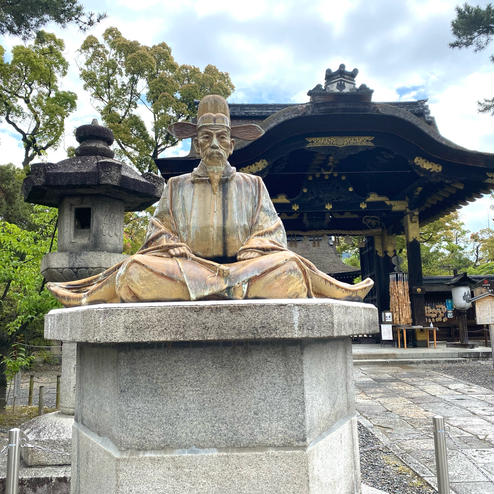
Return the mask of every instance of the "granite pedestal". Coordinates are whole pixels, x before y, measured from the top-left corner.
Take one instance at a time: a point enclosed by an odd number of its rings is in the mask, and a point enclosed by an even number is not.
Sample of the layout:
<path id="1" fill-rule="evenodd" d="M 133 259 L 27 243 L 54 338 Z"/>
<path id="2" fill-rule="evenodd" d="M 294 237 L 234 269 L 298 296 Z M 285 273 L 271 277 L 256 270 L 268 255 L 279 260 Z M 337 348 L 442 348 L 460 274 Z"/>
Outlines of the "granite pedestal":
<path id="1" fill-rule="evenodd" d="M 113 493 L 293 493 L 360 493 L 360 480 L 354 400 L 350 335 L 377 331 L 377 310 L 371 305 L 323 299 L 302 300 L 269 300 L 128 304 L 110 304 L 51 311 L 46 317 L 45 337 L 78 343 L 76 409 L 73 436 L 72 492 L 82 494 L 98 492 Z"/>

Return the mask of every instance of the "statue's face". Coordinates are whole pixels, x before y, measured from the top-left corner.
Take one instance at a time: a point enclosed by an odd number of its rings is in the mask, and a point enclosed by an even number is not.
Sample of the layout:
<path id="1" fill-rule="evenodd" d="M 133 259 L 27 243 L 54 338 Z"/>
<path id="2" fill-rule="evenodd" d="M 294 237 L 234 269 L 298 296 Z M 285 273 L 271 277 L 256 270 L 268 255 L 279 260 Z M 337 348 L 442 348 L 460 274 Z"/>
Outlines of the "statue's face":
<path id="1" fill-rule="evenodd" d="M 230 131 L 231 130 L 224 126 L 211 125 L 202 127 L 198 130 L 198 134 L 194 141 L 195 145 L 199 152 L 202 160 L 207 166 L 216 167 L 225 165 L 234 148 L 234 142 L 231 138 Z"/>

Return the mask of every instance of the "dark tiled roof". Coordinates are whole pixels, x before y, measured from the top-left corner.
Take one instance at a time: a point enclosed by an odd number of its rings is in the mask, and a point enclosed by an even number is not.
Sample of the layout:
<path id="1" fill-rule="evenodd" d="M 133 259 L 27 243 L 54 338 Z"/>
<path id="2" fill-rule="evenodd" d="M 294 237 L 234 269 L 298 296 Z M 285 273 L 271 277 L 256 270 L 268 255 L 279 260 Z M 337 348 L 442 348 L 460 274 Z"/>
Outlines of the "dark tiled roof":
<path id="1" fill-rule="evenodd" d="M 238 123 L 245 121 L 262 121 L 277 112 L 289 107 L 297 106 L 299 104 L 229 104 L 231 119 Z M 408 111 L 417 117 L 422 119 L 430 125 L 436 127 L 434 118 L 430 115 L 430 111 L 426 99 L 413 101 L 385 102 L 379 103 L 389 105 Z"/>
<path id="2" fill-rule="evenodd" d="M 303 236 L 289 236 L 288 241 L 288 248 L 292 251 L 304 257 L 310 261 L 320 270 L 329 274 L 337 273 L 354 272 L 356 277 L 360 272 L 360 269 L 344 264 L 337 253 L 334 245 L 330 244 L 328 236 L 315 237 Z"/>

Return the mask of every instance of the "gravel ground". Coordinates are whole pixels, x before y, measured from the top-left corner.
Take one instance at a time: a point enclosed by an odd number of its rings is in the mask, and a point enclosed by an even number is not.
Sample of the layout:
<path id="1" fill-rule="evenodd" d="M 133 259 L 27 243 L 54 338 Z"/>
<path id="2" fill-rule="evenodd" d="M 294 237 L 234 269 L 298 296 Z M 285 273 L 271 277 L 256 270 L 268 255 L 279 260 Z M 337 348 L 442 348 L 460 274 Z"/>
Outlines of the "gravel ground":
<path id="1" fill-rule="evenodd" d="M 471 361 L 454 363 L 420 364 L 421 369 L 428 369 L 432 371 L 439 372 L 449 376 L 466 382 L 487 388 L 494 391 L 494 372 L 492 360 L 475 360 Z"/>
<path id="2" fill-rule="evenodd" d="M 359 437 L 361 470 L 362 482 L 370 486 L 384 491 L 390 494 L 433 494 L 437 492 L 431 487 L 397 457 L 393 454 L 391 450 L 382 444 L 375 435 L 359 423 L 358 428 Z"/>

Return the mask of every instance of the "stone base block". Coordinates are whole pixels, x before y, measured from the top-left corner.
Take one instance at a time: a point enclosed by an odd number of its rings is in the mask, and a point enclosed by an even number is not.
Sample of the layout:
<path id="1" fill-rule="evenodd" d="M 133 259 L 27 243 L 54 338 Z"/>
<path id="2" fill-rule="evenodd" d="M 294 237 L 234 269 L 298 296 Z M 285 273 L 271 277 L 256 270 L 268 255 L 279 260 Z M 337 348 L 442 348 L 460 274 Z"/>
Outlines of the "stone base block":
<path id="1" fill-rule="evenodd" d="M 21 456 L 26 466 L 71 465 L 72 435 L 72 428 L 74 421 L 74 417 L 70 415 L 65 415 L 59 412 L 55 412 L 37 417 L 26 423 L 22 427 L 25 437 L 25 443 L 21 448 Z"/>
<path id="2" fill-rule="evenodd" d="M 77 494 L 170 493 L 355 494 L 360 492 L 358 445 L 356 432 L 351 345 L 349 335 L 374 332 L 377 327 L 376 308 L 364 304 L 319 299 L 285 300 L 134 304 L 114 304 L 53 311 L 46 317 L 45 336 L 77 343 L 77 386 L 73 446 L 72 492 Z"/>
<path id="3" fill-rule="evenodd" d="M 113 493 L 154 494 L 198 493 L 205 494 L 321 494 L 325 493 L 356 494 L 360 492 L 360 481 L 358 461 L 358 440 L 356 436 L 356 419 L 352 418 L 336 425 L 306 448 L 261 448 L 168 450 L 143 452 L 134 450 L 120 451 L 109 439 L 98 436 L 79 424 L 74 423 L 74 452 L 77 468 L 72 470 L 72 493 L 91 494 L 97 492 Z"/>

